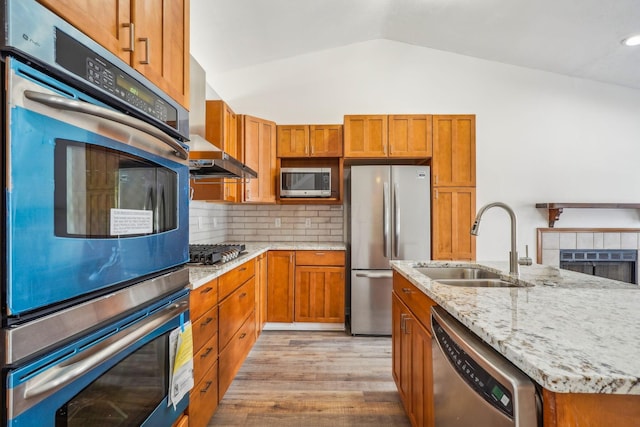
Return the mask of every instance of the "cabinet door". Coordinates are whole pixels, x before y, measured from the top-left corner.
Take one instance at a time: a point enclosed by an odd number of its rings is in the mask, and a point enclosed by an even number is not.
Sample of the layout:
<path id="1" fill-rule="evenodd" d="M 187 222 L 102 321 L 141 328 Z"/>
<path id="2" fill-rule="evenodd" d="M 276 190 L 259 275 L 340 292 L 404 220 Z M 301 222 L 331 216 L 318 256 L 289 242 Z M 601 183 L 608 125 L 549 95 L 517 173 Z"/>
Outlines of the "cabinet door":
<path id="1" fill-rule="evenodd" d="M 37 0 L 42 4 L 63 18 L 71 24 L 127 63 L 131 62 L 131 52 L 135 43 L 131 25 L 131 9 L 129 0 L 103 0 L 99 1 L 81 0 Z"/>
<path id="2" fill-rule="evenodd" d="M 256 318 L 256 332 L 258 336 L 261 332 L 266 321 L 267 301 L 267 256 L 265 252 L 257 257 L 256 262 L 255 281 L 256 285 L 255 294 L 256 298 L 255 302 Z"/>
<path id="3" fill-rule="evenodd" d="M 376 158 L 387 157 L 388 133 L 388 117 L 385 115 L 348 115 L 344 117 L 344 158 Z"/>
<path id="4" fill-rule="evenodd" d="M 469 233 L 475 216 L 475 205 L 476 193 L 475 188 L 471 187 L 460 188 L 456 187 L 434 187 L 432 215 L 433 224 L 432 259 L 437 260 L 475 260 L 475 238 Z"/>
<path id="5" fill-rule="evenodd" d="M 410 408 L 409 404 L 410 386 L 410 346 L 411 342 L 409 333 L 407 327 L 407 321 L 411 318 L 410 313 L 406 306 L 400 300 L 395 293 L 392 293 L 392 374 L 402 401 L 405 407 L 406 412 L 409 413 Z"/>
<path id="6" fill-rule="evenodd" d="M 208 100 L 206 103 L 206 113 L 205 136 L 207 140 L 217 147 L 226 152 L 235 158 L 239 157 L 237 130 L 237 116 L 233 110 L 223 101 L 219 100 Z"/>
<path id="7" fill-rule="evenodd" d="M 400 158 L 427 158 L 432 156 L 432 119 L 430 115 L 391 115 L 388 120 L 389 132 L 389 157 Z"/>
<path id="8" fill-rule="evenodd" d="M 410 347 L 410 363 L 411 381 L 409 389 L 410 401 L 408 414 L 413 426 L 429 427 L 434 426 L 433 397 L 432 349 L 431 351 L 432 338 L 427 329 L 418 321 L 414 318 L 407 320 L 407 327 L 410 331 L 411 340 Z"/>
<path id="9" fill-rule="evenodd" d="M 295 321 L 304 322 L 343 323 L 345 306 L 345 284 L 344 267 L 312 266 L 296 266 L 295 273 Z"/>
<path id="10" fill-rule="evenodd" d="M 243 181 L 243 202 L 275 203 L 276 191 L 276 159 L 275 155 L 276 145 L 276 126 L 274 122 L 249 116 L 241 116 L 241 144 L 243 156 L 243 162 L 258 173 L 258 178 Z"/>
<path id="11" fill-rule="evenodd" d="M 132 66 L 147 77 L 178 102 L 188 108 L 189 94 L 189 0 L 134 0 L 133 5 L 133 20 L 135 24 L 135 45 L 133 55 Z"/>
<path id="12" fill-rule="evenodd" d="M 289 323 L 293 322 L 294 298 L 294 285 L 295 251 L 269 251 L 267 265 L 268 270 L 267 299 L 267 322 L 284 322 Z"/>
<path id="13" fill-rule="evenodd" d="M 315 157 L 341 157 L 343 153 L 343 125 L 310 125 L 309 128 L 310 133 L 309 146 L 310 156 Z"/>
<path id="14" fill-rule="evenodd" d="M 433 155 L 432 170 L 434 186 L 476 186 L 475 173 L 475 115 L 458 115 L 444 116 L 434 115 L 433 120 Z"/>
<path id="15" fill-rule="evenodd" d="M 305 125 L 277 125 L 277 157 L 304 157 L 309 156 L 309 126 Z"/>

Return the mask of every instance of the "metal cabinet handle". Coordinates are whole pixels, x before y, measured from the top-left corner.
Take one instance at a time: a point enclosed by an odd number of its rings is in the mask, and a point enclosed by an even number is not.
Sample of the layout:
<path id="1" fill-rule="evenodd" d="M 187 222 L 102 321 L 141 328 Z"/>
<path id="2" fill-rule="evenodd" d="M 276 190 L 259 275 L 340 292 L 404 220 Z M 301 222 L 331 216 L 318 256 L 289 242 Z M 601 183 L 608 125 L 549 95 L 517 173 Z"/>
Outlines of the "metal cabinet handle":
<path id="1" fill-rule="evenodd" d="M 206 294 L 212 291 L 213 289 L 212 287 L 208 287 L 200 291 L 200 294 Z"/>
<path id="2" fill-rule="evenodd" d="M 205 358 L 212 352 L 213 348 L 214 347 L 208 347 L 205 352 L 201 355 L 201 358 Z"/>
<path id="3" fill-rule="evenodd" d="M 400 220 L 400 212 L 398 200 L 399 186 L 398 182 L 394 186 L 393 204 L 394 212 L 394 239 L 393 243 L 394 247 L 394 257 L 397 258 L 399 257 L 399 245 L 400 225 L 401 227 Z"/>
<path id="4" fill-rule="evenodd" d="M 247 334 L 246 333 L 242 333 L 239 337 L 239 339 L 243 339 L 245 338 Z"/>
<path id="5" fill-rule="evenodd" d="M 412 292 L 410 288 L 402 288 L 402 292 L 406 294 L 411 294 L 411 292 Z"/>
<path id="6" fill-rule="evenodd" d="M 408 314 L 401 314 L 400 321 L 400 328 L 403 333 L 406 333 L 406 321 L 409 316 Z"/>
<path id="7" fill-rule="evenodd" d="M 209 317 L 205 319 L 205 321 L 200 324 L 200 327 L 204 327 L 206 326 L 214 320 L 214 319 L 215 318 Z"/>
<path id="8" fill-rule="evenodd" d="M 356 277 L 368 278 L 379 279 L 383 279 L 392 278 L 393 276 L 392 272 L 388 271 L 390 272 L 369 273 L 356 273 Z"/>
<path id="9" fill-rule="evenodd" d="M 146 133 L 160 140 L 173 149 L 176 156 L 186 160 L 188 157 L 188 152 L 177 142 L 172 138 L 163 132 L 141 120 L 100 106 L 55 95 L 29 90 L 24 90 L 24 96 L 29 99 L 52 108 L 80 113 L 102 118 Z"/>
<path id="10" fill-rule="evenodd" d="M 388 244 L 389 240 L 390 216 L 388 212 L 389 198 L 389 185 L 386 181 L 383 185 L 383 240 L 383 253 L 385 258 L 389 258 Z"/>
<path id="11" fill-rule="evenodd" d="M 138 38 L 138 41 L 145 43 L 145 59 L 138 62 L 141 64 L 145 65 L 150 64 L 150 58 L 149 45 L 150 43 L 148 37 L 143 37 L 145 38 Z"/>
<path id="12" fill-rule="evenodd" d="M 207 393 L 213 382 L 212 381 L 208 381 L 204 384 L 206 384 L 205 388 L 200 390 L 200 393 Z"/>
<path id="13" fill-rule="evenodd" d="M 247 270 L 247 268 L 245 267 L 243 267 L 238 270 L 239 272 L 243 272 Z"/>
<path id="14" fill-rule="evenodd" d="M 239 298 L 243 298 L 247 296 L 247 294 L 248 293 L 244 292 L 239 296 Z"/>
<path id="15" fill-rule="evenodd" d="M 134 52 L 135 46 L 135 27 L 134 23 L 130 22 L 132 23 L 123 23 L 122 26 L 126 28 L 127 26 L 129 29 L 129 47 L 124 48 L 123 50 L 129 52 Z"/>

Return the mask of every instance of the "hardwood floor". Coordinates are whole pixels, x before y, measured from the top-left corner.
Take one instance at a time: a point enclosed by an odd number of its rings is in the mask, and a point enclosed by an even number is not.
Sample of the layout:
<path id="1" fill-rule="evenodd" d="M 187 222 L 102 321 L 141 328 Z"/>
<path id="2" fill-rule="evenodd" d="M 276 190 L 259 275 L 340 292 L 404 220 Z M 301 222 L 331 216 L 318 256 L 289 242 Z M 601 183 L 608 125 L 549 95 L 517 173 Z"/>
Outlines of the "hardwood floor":
<path id="1" fill-rule="evenodd" d="M 410 426 L 392 378 L 391 369 L 391 339 L 387 337 L 353 337 L 341 332 L 288 332 L 264 331 L 261 335 L 220 404 L 208 426 L 296 427 L 389 426 Z"/>

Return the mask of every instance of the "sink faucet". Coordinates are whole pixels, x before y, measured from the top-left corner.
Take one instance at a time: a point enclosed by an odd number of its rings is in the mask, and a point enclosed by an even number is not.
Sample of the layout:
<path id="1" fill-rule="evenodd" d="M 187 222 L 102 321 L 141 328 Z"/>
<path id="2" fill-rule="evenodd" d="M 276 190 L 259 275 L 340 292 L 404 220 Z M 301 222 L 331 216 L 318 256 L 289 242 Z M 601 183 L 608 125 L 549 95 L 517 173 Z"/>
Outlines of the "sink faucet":
<path id="1" fill-rule="evenodd" d="M 493 207 L 500 207 L 507 211 L 511 220 L 511 250 L 509 256 L 509 261 L 510 275 L 519 276 L 519 265 L 531 265 L 532 261 L 528 256 L 528 246 L 527 249 L 527 256 L 519 260 L 518 258 L 516 240 L 516 215 L 512 208 L 506 204 L 501 202 L 493 202 L 481 207 L 477 214 L 471 230 L 472 235 L 477 236 L 479 231 L 480 220 L 485 211 Z"/>

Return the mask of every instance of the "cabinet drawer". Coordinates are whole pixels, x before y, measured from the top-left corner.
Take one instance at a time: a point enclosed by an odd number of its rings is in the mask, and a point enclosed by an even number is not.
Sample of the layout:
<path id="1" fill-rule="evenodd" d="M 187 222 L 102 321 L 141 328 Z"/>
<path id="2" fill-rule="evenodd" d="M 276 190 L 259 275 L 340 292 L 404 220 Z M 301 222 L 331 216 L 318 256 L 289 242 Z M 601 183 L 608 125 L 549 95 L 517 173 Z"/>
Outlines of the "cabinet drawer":
<path id="1" fill-rule="evenodd" d="M 433 306 L 438 304 L 434 301 L 406 279 L 394 270 L 393 275 L 393 290 L 395 293 L 406 305 L 414 314 L 417 319 L 424 325 L 431 334 L 430 309 Z"/>
<path id="2" fill-rule="evenodd" d="M 194 366 L 193 372 L 194 378 L 194 382 L 197 383 L 202 379 L 204 375 L 217 360 L 218 354 L 218 336 L 214 336 L 202 346 L 200 350 L 195 353 L 193 362 Z"/>
<path id="3" fill-rule="evenodd" d="M 217 304 L 218 298 L 218 279 L 216 278 L 195 289 L 190 292 L 190 315 L 192 319 L 196 319 L 203 315 L 208 310 Z"/>
<path id="4" fill-rule="evenodd" d="M 218 363 L 216 362 L 205 374 L 200 382 L 196 383 L 189 396 L 190 400 L 188 409 L 189 423 L 189 427 L 206 427 L 208 423 L 218 406 Z"/>
<path id="5" fill-rule="evenodd" d="M 345 251 L 296 251 L 296 265 L 311 265 L 334 266 L 345 266 Z"/>
<path id="6" fill-rule="evenodd" d="M 254 276 L 255 272 L 255 258 L 245 263 L 226 273 L 219 278 L 218 293 L 219 297 L 217 301 L 221 301 L 237 288 L 249 279 L 249 278 Z"/>
<path id="7" fill-rule="evenodd" d="M 219 394 L 221 399 L 227 390 L 255 342 L 255 314 L 252 313 L 235 335 L 231 339 L 229 343 L 225 349 L 220 352 L 219 359 L 220 372 L 219 381 Z"/>
<path id="8" fill-rule="evenodd" d="M 215 336 L 217 337 L 218 327 L 218 305 L 209 310 L 202 316 L 193 321 L 192 320 L 193 340 L 193 346 L 194 352 L 199 351 L 205 343 Z"/>
<path id="9" fill-rule="evenodd" d="M 251 278 L 243 285 L 235 291 L 227 298 L 219 304 L 219 342 L 220 350 L 224 348 L 252 311 L 254 311 L 255 305 L 255 278 Z"/>

